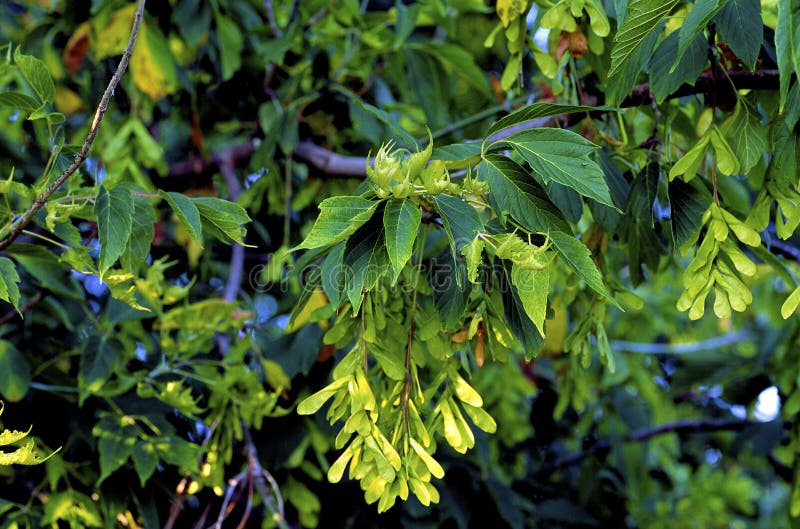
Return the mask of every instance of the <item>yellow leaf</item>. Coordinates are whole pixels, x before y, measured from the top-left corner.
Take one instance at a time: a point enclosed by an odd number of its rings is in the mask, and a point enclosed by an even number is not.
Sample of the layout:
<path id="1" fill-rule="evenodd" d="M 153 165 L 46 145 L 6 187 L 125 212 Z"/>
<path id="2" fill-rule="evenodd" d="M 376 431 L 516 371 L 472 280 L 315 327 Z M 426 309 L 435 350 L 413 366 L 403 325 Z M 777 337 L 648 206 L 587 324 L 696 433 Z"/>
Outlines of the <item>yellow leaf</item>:
<path id="1" fill-rule="evenodd" d="M 177 89 L 178 82 L 176 77 L 174 60 L 171 54 L 169 44 L 158 28 L 145 21 L 142 25 L 140 34 L 130 62 L 131 74 L 137 87 L 155 101 L 159 100 Z"/>
<path id="2" fill-rule="evenodd" d="M 517 19 L 521 15 L 526 13 L 528 9 L 528 0 L 497 0 L 496 11 L 502 22 L 504 27 L 508 27 L 511 22 Z"/>
<path id="3" fill-rule="evenodd" d="M 57 85 L 54 102 L 56 109 L 63 114 L 70 115 L 76 113 L 82 109 L 84 105 L 79 95 L 70 89 L 62 85 Z"/>
<path id="4" fill-rule="evenodd" d="M 287 333 L 293 332 L 304 326 L 309 320 L 314 311 L 328 304 L 328 300 L 322 289 L 317 289 L 310 295 L 308 300 L 302 309 L 293 320 L 289 323 L 285 329 Z"/>
<path id="5" fill-rule="evenodd" d="M 116 11 L 107 19 L 105 25 L 101 28 L 96 28 L 96 36 L 92 41 L 94 58 L 99 61 L 104 58 L 122 54 L 127 44 L 133 23 L 133 18 L 137 7 L 135 3 L 132 3 Z"/>

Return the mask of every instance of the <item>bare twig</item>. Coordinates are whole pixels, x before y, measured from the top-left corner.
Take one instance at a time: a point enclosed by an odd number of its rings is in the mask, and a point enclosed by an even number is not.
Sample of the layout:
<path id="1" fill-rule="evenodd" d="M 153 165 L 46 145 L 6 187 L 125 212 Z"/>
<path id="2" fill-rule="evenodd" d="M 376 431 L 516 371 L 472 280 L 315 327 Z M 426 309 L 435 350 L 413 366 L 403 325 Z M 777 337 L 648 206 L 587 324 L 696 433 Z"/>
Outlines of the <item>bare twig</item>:
<path id="1" fill-rule="evenodd" d="M 12 244 L 22 231 L 31 221 L 36 214 L 45 204 L 53 193 L 77 171 L 87 156 L 92 146 L 114 91 L 128 65 L 141 25 L 146 0 L 138 0 L 138 5 L 135 13 L 130 37 L 117 69 L 102 96 L 98 106 L 88 134 L 80 150 L 76 155 L 73 161 L 60 175 L 28 208 L 22 216 L 14 225 L 9 235 L 0 242 L 0 251 Z"/>
<path id="2" fill-rule="evenodd" d="M 43 296 L 41 292 L 39 292 L 32 298 L 27 303 L 20 307 L 18 311 L 16 310 L 9 311 L 7 314 L 0 318 L 0 326 L 11 321 L 18 316 L 22 317 L 22 315 L 29 310 L 43 299 Z"/>
<path id="3" fill-rule="evenodd" d="M 694 353 L 700 351 L 716 349 L 737 343 L 752 338 L 751 333 L 746 330 L 742 330 L 735 332 L 701 341 L 678 343 L 646 343 L 625 341 L 619 340 L 611 341 L 610 344 L 613 349 L 635 353 L 648 354 L 681 354 Z"/>
<path id="4" fill-rule="evenodd" d="M 295 158 L 305 161 L 325 175 L 334 178 L 350 177 L 357 178 L 366 176 L 366 157 L 344 155 L 333 152 L 308 140 L 302 140 L 293 152 Z M 778 88 L 778 70 L 763 70 L 754 72 L 734 70 L 727 72 L 727 78 L 719 80 L 709 73 L 701 74 L 693 85 L 685 84 L 667 98 L 672 99 L 689 95 L 712 92 L 721 82 L 727 87 L 731 81 L 736 89 L 774 90 Z M 511 134 L 526 130 L 559 124 L 563 126 L 573 125 L 576 119 L 584 119 L 584 114 L 573 115 L 527 121 L 501 131 L 487 139 L 489 143 L 507 138 Z M 201 159 L 193 159 L 173 166 L 168 174 L 172 178 L 209 174 L 217 168 L 214 162 L 208 162 Z M 629 97 L 622 103 L 622 107 L 649 105 L 655 104 L 649 84 L 635 86 Z M 250 140 L 242 144 L 225 148 L 231 149 L 235 161 L 247 159 L 253 154 L 257 140 Z"/>

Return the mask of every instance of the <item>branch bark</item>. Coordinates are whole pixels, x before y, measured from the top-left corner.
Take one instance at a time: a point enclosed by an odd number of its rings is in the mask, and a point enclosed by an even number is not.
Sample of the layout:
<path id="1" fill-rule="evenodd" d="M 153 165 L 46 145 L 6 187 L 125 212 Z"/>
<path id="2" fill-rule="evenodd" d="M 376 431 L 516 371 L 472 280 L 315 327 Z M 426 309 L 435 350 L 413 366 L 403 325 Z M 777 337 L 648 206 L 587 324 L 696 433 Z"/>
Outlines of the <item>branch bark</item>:
<path id="1" fill-rule="evenodd" d="M 127 67 L 140 30 L 146 0 L 138 0 L 138 5 L 135 13 L 130 37 L 118 66 L 103 94 L 97 108 L 88 134 L 80 150 L 76 155 L 73 161 L 60 175 L 28 208 L 22 216 L 13 226 L 9 235 L 4 239 L 0 241 L 0 251 L 12 244 L 37 213 L 45 204 L 53 193 L 77 171 L 86 158 L 93 144 L 113 93 Z"/>
<path id="2" fill-rule="evenodd" d="M 717 80 L 711 72 L 701 74 L 693 85 L 685 84 L 667 98 L 672 99 L 697 94 L 709 93 L 722 88 L 729 89 L 732 81 L 734 89 L 778 90 L 779 84 L 779 74 L 777 70 L 763 70 L 754 72 L 733 70 L 726 73 L 730 81 L 724 76 Z M 339 154 L 320 146 L 309 140 L 302 140 L 293 153 L 295 157 L 309 164 L 323 174 L 333 178 L 361 178 L 366 176 L 366 165 L 368 161 L 366 157 Z M 216 155 L 210 161 L 194 158 L 173 166 L 168 174 L 172 179 L 181 177 L 209 175 L 220 167 L 213 161 Z M 583 119 L 583 113 L 574 115 L 539 119 L 521 123 L 509 129 L 500 132 L 488 139 L 489 142 L 503 139 L 517 132 L 530 129 L 557 125 L 559 119 L 567 119 L 560 124 L 568 126 L 574 123 L 570 120 L 576 118 Z M 635 86 L 631 94 L 620 106 L 626 107 L 652 105 L 654 101 L 649 83 Z M 257 140 L 252 140 L 236 146 L 225 147 L 232 150 L 234 160 L 239 161 L 249 158 L 254 151 Z"/>

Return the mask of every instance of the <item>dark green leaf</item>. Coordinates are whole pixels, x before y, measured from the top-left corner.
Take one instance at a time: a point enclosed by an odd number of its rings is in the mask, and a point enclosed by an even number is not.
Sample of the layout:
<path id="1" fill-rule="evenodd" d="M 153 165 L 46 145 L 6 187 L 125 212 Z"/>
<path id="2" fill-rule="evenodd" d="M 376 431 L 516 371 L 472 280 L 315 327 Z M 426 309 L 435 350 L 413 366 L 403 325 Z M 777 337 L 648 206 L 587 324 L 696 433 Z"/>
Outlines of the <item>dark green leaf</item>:
<path id="1" fill-rule="evenodd" d="M 583 213 L 583 202 L 580 195 L 576 191 L 571 188 L 553 181 L 549 181 L 544 187 L 544 189 L 550 199 L 566 217 L 570 222 L 578 223 Z"/>
<path id="2" fill-rule="evenodd" d="M 24 398 L 28 391 L 31 381 L 30 367 L 25 359 L 12 343 L 4 340 L 0 340 L 0 396 L 8 401 L 15 402 Z"/>
<path id="3" fill-rule="evenodd" d="M 101 277 L 111 267 L 127 248 L 132 229 L 132 220 L 134 209 L 133 196 L 130 189 L 124 186 L 117 186 L 109 191 L 101 186 L 97 194 L 93 210 L 97 217 L 98 233 L 100 248 L 99 269 Z"/>
<path id="4" fill-rule="evenodd" d="M 158 193 L 162 198 L 166 199 L 179 221 L 186 229 L 194 241 L 202 243 L 201 220 L 199 211 L 193 201 L 188 197 L 180 193 L 159 191 Z"/>
<path id="5" fill-rule="evenodd" d="M 793 73 L 799 70 L 798 65 L 800 61 L 800 6 L 793 0 L 778 0 L 778 19 L 775 31 L 775 46 L 777 58 L 777 64 L 779 71 L 779 90 L 780 110 L 783 110 L 788 94 L 790 80 Z"/>
<path id="6" fill-rule="evenodd" d="M 677 52 L 673 59 L 673 63 L 671 71 L 674 71 L 683 58 L 683 54 L 696 39 L 695 37 L 702 35 L 708 23 L 717 13 L 728 0 L 697 0 L 692 7 L 682 24 L 679 31 L 679 40 Z"/>
<path id="7" fill-rule="evenodd" d="M 588 286 L 607 299 L 616 304 L 603 282 L 601 274 L 592 259 L 591 253 L 587 247 L 573 236 L 568 233 L 558 231 L 550 233 L 550 237 L 556 250 L 562 258 Z"/>
<path id="8" fill-rule="evenodd" d="M 348 93 L 347 95 L 352 98 L 353 102 L 362 109 L 376 118 L 386 126 L 398 142 L 399 146 L 411 149 L 416 148 L 417 144 L 414 137 L 397 124 L 399 120 L 387 112 L 376 107 Z"/>
<path id="9" fill-rule="evenodd" d="M 497 263 L 494 267 L 502 294 L 504 315 L 509 328 L 522 346 L 525 358 L 529 360 L 537 355 L 544 341 L 533 323 L 527 315 L 516 289 L 511 287 L 511 264 L 507 262 Z"/>
<path id="10" fill-rule="evenodd" d="M 402 269 L 411 257 L 415 240 L 418 233 L 422 215 L 421 208 L 409 199 L 390 199 L 385 206 L 383 219 L 387 251 L 394 272 L 392 281 L 396 281 Z"/>
<path id="11" fill-rule="evenodd" d="M 601 169 L 588 155 L 598 149 L 596 145 L 574 132 L 562 129 L 541 128 L 523 131 L 503 140 L 510 145 L 530 164 L 532 168 L 543 180 L 545 184 L 553 181 L 573 189 L 580 194 L 612 207 L 615 207 Z"/>
<path id="12" fill-rule="evenodd" d="M 649 67 L 652 92 L 658 103 L 662 102 L 685 83 L 693 85 L 698 77 L 702 72 L 708 60 L 708 48 L 706 39 L 701 35 L 697 35 L 688 46 L 685 55 L 674 71 L 670 71 L 677 51 L 679 32 L 674 32 L 660 43 L 650 61 Z"/>
<path id="13" fill-rule="evenodd" d="M 455 251 L 460 251 L 461 247 L 474 239 L 478 232 L 482 231 L 484 228 L 483 222 L 474 207 L 473 207 L 463 200 L 447 195 L 438 195 L 433 197 L 436 208 L 442 219 L 446 231 L 451 241 L 451 245 Z"/>
<path id="14" fill-rule="evenodd" d="M 320 214 L 310 232 L 304 241 L 292 250 L 309 249 L 332 245 L 346 239 L 371 218 L 380 203 L 357 196 L 340 196 L 326 199 L 319 204 Z"/>
<path id="15" fill-rule="evenodd" d="M 589 201 L 589 208 L 595 221 L 599 223 L 606 231 L 615 232 L 622 218 L 621 211 L 627 203 L 630 190 L 630 185 L 622 173 L 605 150 L 600 150 L 598 156 L 598 162 L 603 172 L 610 189 L 612 199 L 618 209 L 612 208 L 594 201 Z"/>
<path id="16" fill-rule="evenodd" d="M 687 184 L 678 178 L 669 183 L 669 198 L 671 209 L 670 214 L 672 226 L 673 244 L 675 248 L 681 248 L 688 242 L 695 240 L 702 225 L 702 216 L 710 204 L 711 196 L 703 187 L 695 185 L 691 182 Z"/>
<path id="17" fill-rule="evenodd" d="M 456 330 L 462 321 L 469 296 L 470 287 L 468 282 L 458 279 L 466 276 L 466 267 L 462 258 L 454 258 L 453 254 L 443 253 L 430 265 L 429 280 L 434 292 L 435 303 L 445 330 Z"/>
<path id="18" fill-rule="evenodd" d="M 134 211 L 132 219 L 132 228 L 131 233 L 126 250 L 121 257 L 121 264 L 126 269 L 134 271 L 144 264 L 150 252 L 150 248 L 155 234 L 154 226 L 156 221 L 156 213 L 151 198 L 138 195 L 134 197 Z"/>
<path id="19" fill-rule="evenodd" d="M 210 232 L 222 241 L 232 240 L 244 245 L 243 238 L 247 231 L 242 226 L 252 221 L 244 209 L 235 203 L 223 199 L 207 197 L 198 197 L 191 199 L 198 210 L 206 228 L 213 227 Z M 221 238 L 220 234 L 225 234 Z"/>
<path id="20" fill-rule="evenodd" d="M 359 228 L 347 242 L 345 248 L 343 256 L 343 264 L 345 272 L 345 283 L 346 291 L 354 312 L 359 310 L 362 299 L 362 292 L 371 290 L 381 278 L 389 272 L 390 264 L 384 240 L 384 230 L 382 221 L 376 218 L 371 220 Z"/>
<path id="21" fill-rule="evenodd" d="M 344 281 L 343 254 L 346 245 L 342 242 L 333 247 L 323 261 L 321 272 L 321 284 L 331 304 L 335 308 L 339 308 L 344 300 L 342 295 L 345 287 Z"/>
<path id="22" fill-rule="evenodd" d="M 642 264 L 646 264 L 653 272 L 657 268 L 661 253 L 662 244 L 654 230 L 655 226 L 653 209 L 658 189 L 659 175 L 659 168 L 657 163 L 651 163 L 638 174 L 632 185 L 625 216 L 620 232 L 623 240 L 627 243 L 631 282 L 636 287 L 643 281 L 643 273 Z"/>
<path id="23" fill-rule="evenodd" d="M 754 69 L 760 51 L 763 32 L 763 23 L 761 13 L 760 0 L 729 0 L 718 13 L 715 20 L 717 28 L 724 42 L 749 69 Z"/>
<path id="24" fill-rule="evenodd" d="M 562 213 L 550 202 L 545 192 L 521 166 L 506 157 L 495 155 L 487 155 L 485 159 L 477 168 L 479 177 L 488 181 L 495 211 L 502 216 L 509 215 L 524 228 L 532 232 L 545 233 L 552 231 L 572 231 Z"/>
<path id="25" fill-rule="evenodd" d="M 91 394 L 98 393 L 108 381 L 120 359 L 121 350 L 119 344 L 116 340 L 103 338 L 97 335 L 90 335 L 84 344 L 83 353 L 81 357 L 78 375 L 79 401 L 81 405 Z"/>

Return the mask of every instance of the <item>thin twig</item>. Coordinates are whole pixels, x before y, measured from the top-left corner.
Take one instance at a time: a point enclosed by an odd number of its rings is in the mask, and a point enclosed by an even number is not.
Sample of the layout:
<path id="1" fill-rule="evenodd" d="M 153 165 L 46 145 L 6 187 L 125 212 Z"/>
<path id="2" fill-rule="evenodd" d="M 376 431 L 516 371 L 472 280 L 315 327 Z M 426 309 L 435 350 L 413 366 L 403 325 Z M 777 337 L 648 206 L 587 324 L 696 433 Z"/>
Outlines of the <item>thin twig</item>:
<path id="1" fill-rule="evenodd" d="M 18 311 L 14 310 L 10 311 L 0 319 L 0 326 L 11 321 L 17 316 L 22 317 L 22 313 L 23 314 L 37 304 L 44 298 L 41 292 L 39 292 L 24 305 L 20 307 Z"/>
<path id="2" fill-rule="evenodd" d="M 656 436 L 669 433 L 711 433 L 721 431 L 741 431 L 754 423 L 750 421 L 741 419 L 727 420 L 710 419 L 708 420 L 680 420 L 655 427 L 635 431 L 625 438 L 623 442 L 639 442 L 646 441 Z M 594 443 L 580 452 L 567 455 L 552 462 L 544 464 L 533 474 L 540 477 L 549 475 L 559 470 L 581 463 L 589 454 L 608 450 L 611 446 L 611 442 L 602 440 Z"/>
<path id="3" fill-rule="evenodd" d="M 36 214 L 45 204 L 53 193 L 77 171 L 87 156 L 92 146 L 114 91 L 128 65 L 141 25 L 146 0 L 138 0 L 138 5 L 134 17 L 133 24 L 129 40 L 116 71 L 105 90 L 98 106 L 88 134 L 80 150 L 76 155 L 73 161 L 49 187 L 38 197 L 34 201 L 13 227 L 9 235 L 0 242 L 0 250 L 6 249 L 21 234 L 23 229 L 28 225 Z"/>
<path id="4" fill-rule="evenodd" d="M 700 351 L 716 349 L 737 343 L 752 338 L 751 333 L 746 330 L 741 330 L 734 333 L 731 333 L 701 341 L 688 342 L 682 343 L 648 343 L 634 342 L 619 340 L 610 341 L 610 346 L 614 349 L 633 353 L 650 354 L 683 354 L 694 353 Z"/>

